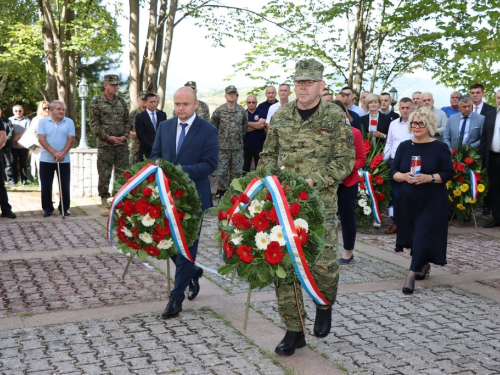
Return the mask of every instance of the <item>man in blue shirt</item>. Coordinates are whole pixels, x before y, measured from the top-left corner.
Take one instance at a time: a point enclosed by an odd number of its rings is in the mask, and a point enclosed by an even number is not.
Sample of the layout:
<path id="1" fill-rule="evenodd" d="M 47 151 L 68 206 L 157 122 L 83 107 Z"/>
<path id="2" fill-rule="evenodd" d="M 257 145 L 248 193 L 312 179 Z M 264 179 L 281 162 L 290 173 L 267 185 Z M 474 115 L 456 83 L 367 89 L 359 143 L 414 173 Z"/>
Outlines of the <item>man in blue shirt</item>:
<path id="1" fill-rule="evenodd" d="M 38 127 L 38 136 L 39 142 L 42 147 L 40 158 L 40 172 L 41 186 L 42 206 L 44 213 L 43 217 L 48 217 L 52 215 L 54 208 L 52 200 L 52 185 L 55 173 L 58 169 L 59 163 L 60 174 L 59 179 L 61 187 L 62 206 L 60 201 L 58 210 L 66 216 L 70 215 L 68 211 L 70 206 L 70 157 L 69 152 L 74 143 L 75 137 L 75 129 L 74 122 L 69 118 L 65 117 L 65 105 L 63 101 L 55 100 L 50 104 L 50 116 L 40 120 Z"/>
<path id="2" fill-rule="evenodd" d="M 459 106 L 459 100 L 462 96 L 461 92 L 455 91 L 451 94 L 450 99 L 450 106 L 440 108 L 444 112 L 445 112 L 448 118 L 452 115 L 455 114 L 460 113 Z"/>

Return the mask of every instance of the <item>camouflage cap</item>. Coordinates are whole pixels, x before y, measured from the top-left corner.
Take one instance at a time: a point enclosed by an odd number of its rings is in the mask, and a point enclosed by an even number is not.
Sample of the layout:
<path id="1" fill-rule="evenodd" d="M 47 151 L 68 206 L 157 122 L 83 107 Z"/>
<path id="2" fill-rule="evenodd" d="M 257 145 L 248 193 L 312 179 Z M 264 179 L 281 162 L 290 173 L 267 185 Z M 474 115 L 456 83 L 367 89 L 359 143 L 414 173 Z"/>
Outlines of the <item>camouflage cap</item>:
<path id="1" fill-rule="evenodd" d="M 192 81 L 188 81 L 184 86 L 189 87 L 195 90 L 197 89 L 197 87 L 196 82 Z"/>
<path id="2" fill-rule="evenodd" d="M 144 99 L 146 98 L 146 94 L 148 94 L 148 90 L 141 90 L 140 92 L 139 90 L 138 97 L 140 99 Z"/>
<path id="3" fill-rule="evenodd" d="M 239 95 L 238 92 L 237 88 L 233 85 L 231 85 L 225 88 L 225 93 L 227 94 L 233 92 L 234 92 L 238 95 Z"/>
<path id="4" fill-rule="evenodd" d="M 109 74 L 104 76 L 104 82 L 107 82 L 113 85 L 118 85 L 119 83 L 119 79 L 118 75 L 113 74 Z"/>
<path id="5" fill-rule="evenodd" d="M 304 59 L 306 60 L 301 60 L 297 62 L 295 67 L 296 69 L 295 74 L 293 78 L 294 81 L 315 80 L 321 80 L 323 77 L 324 65 L 314 59 Z"/>

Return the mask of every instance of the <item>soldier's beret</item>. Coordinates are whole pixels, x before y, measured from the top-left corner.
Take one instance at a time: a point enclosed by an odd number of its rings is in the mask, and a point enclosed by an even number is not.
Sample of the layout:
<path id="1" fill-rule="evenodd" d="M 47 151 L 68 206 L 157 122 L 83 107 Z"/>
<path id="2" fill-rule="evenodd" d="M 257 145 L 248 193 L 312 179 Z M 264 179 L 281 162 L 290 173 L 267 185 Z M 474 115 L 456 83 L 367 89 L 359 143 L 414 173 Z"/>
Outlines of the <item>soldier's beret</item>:
<path id="1" fill-rule="evenodd" d="M 107 82 L 113 85 L 115 85 L 119 84 L 119 79 L 118 75 L 113 74 L 109 74 L 104 76 L 104 82 Z"/>
<path id="2" fill-rule="evenodd" d="M 231 85 L 225 88 L 225 93 L 227 94 L 233 92 L 234 92 L 238 95 L 239 95 L 238 92 L 237 88 L 233 85 Z"/>
<path id="3" fill-rule="evenodd" d="M 189 87 L 196 90 L 197 87 L 196 82 L 192 81 L 188 81 L 184 86 Z"/>
<path id="4" fill-rule="evenodd" d="M 323 77 L 324 65 L 314 59 L 304 59 L 306 60 L 301 60 L 296 63 L 294 81 L 317 80 L 321 80 Z"/>

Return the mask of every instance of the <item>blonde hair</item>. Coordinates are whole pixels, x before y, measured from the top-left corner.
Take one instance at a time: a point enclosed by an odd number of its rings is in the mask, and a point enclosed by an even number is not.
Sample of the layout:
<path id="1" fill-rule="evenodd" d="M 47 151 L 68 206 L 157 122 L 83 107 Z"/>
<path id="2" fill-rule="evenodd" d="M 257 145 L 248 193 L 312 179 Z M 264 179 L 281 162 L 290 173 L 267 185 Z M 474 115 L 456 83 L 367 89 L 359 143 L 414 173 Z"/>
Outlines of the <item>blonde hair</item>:
<path id="1" fill-rule="evenodd" d="M 40 102 L 39 103 L 37 107 L 37 116 L 42 116 L 43 110 L 44 105 L 46 105 L 50 107 L 50 103 L 47 101 L 44 100 Z"/>
<path id="2" fill-rule="evenodd" d="M 380 106 L 381 104 L 381 97 L 379 95 L 375 94 L 369 94 L 365 99 L 365 106 L 368 107 L 368 104 L 372 101 L 377 100 Z"/>
<path id="3" fill-rule="evenodd" d="M 412 133 L 411 123 L 416 115 L 420 118 L 421 122 L 423 122 L 429 131 L 430 135 L 434 136 L 437 130 L 437 120 L 432 110 L 429 107 L 425 106 L 419 108 L 411 113 L 409 117 L 408 124 L 408 129 L 409 133 Z"/>

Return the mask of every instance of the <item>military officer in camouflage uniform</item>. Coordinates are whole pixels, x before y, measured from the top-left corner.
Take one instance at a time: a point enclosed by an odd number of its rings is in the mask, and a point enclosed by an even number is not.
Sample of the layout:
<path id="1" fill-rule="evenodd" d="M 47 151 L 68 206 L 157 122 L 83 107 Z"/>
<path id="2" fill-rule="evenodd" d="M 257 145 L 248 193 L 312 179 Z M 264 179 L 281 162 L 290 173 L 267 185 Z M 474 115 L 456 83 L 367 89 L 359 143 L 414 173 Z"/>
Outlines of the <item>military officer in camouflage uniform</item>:
<path id="1" fill-rule="evenodd" d="M 208 122 L 210 122 L 210 115 L 209 106 L 204 102 L 200 100 L 198 100 L 199 105 L 196 111 L 197 116 L 204 120 Z M 184 86 L 192 88 L 195 92 L 196 94 L 198 93 L 197 89 L 196 82 L 192 81 L 188 81 Z M 175 110 L 174 108 L 173 114 L 174 118 L 176 115 Z"/>
<path id="2" fill-rule="evenodd" d="M 148 92 L 147 90 L 143 90 L 139 92 L 138 98 L 139 107 L 130 112 L 129 118 L 129 122 L 131 127 L 131 131 L 129 133 L 130 138 L 129 153 L 129 161 L 130 165 L 136 164 L 141 161 L 139 155 L 139 149 L 140 143 L 137 137 L 135 130 L 135 119 L 138 114 L 142 112 L 146 109 L 146 104 L 145 97 Z"/>
<path id="3" fill-rule="evenodd" d="M 237 104 L 238 92 L 235 86 L 231 85 L 225 88 L 226 103 L 218 107 L 214 112 L 210 121 L 219 131 L 219 153 L 217 179 L 217 191 L 216 196 L 222 196 L 228 188 L 229 184 L 233 179 L 241 176 L 244 162 L 243 149 L 243 139 L 247 131 L 248 123 L 247 114 L 245 110 L 241 105 Z"/>
<path id="4" fill-rule="evenodd" d="M 90 126 L 97 139 L 98 157 L 97 162 L 97 166 L 99 178 L 98 183 L 98 192 L 101 199 L 101 215 L 106 217 L 109 213 L 107 206 L 107 200 L 110 196 L 109 188 L 112 170 L 114 165 L 116 174 L 121 173 L 129 166 L 129 152 L 127 142 L 127 138 L 131 129 L 129 119 L 129 114 L 127 104 L 124 99 L 116 95 L 118 89 L 119 79 L 117 75 L 112 74 L 104 76 L 104 92 L 100 95 L 92 100 L 90 111 Z"/>
<path id="5" fill-rule="evenodd" d="M 339 271 L 337 260 L 337 225 L 336 221 L 337 205 L 337 186 L 352 171 L 355 159 L 354 143 L 351 129 L 345 124 L 345 115 L 339 107 L 323 100 L 319 95 L 326 85 L 322 78 L 324 66 L 313 58 L 297 62 L 294 81 L 297 100 L 286 104 L 279 108 L 272 118 L 270 126 L 259 163 L 260 167 L 268 165 L 279 167 L 283 166 L 303 176 L 310 185 L 316 187 L 325 206 L 325 247 L 311 269 L 312 274 L 321 293 L 332 305 L 335 301 L 338 287 Z M 292 355 L 296 348 L 302 348 L 306 344 L 296 303 L 293 284 L 276 286 L 279 312 L 287 327 L 287 333 L 275 350 L 277 354 Z M 317 305 L 314 333 L 318 337 L 325 337 L 330 333 L 332 307 Z M 299 287 L 299 306 L 302 319 L 306 320 L 301 291 Z"/>

